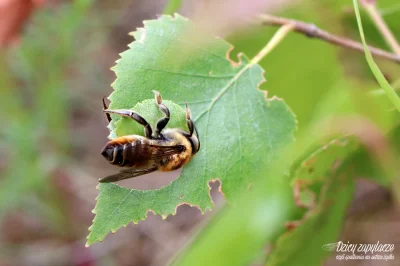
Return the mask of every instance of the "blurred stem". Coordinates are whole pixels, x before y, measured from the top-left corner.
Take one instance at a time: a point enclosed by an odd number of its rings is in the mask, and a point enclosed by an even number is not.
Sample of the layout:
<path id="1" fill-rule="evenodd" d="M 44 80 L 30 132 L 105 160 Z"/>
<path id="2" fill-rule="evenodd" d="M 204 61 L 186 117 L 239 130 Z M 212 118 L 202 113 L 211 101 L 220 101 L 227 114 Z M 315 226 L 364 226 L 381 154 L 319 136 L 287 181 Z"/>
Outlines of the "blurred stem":
<path id="1" fill-rule="evenodd" d="M 380 88 L 380 89 L 373 90 L 369 92 L 372 95 L 385 95 L 386 93 L 386 91 L 385 90 Z M 392 83 L 392 87 L 397 93 L 400 88 L 400 79 L 397 79 L 396 81 Z"/>
<path id="2" fill-rule="evenodd" d="M 163 14 L 169 15 L 173 15 L 175 13 L 180 9 L 182 2 L 182 0 L 169 0 L 166 6 L 163 11 Z"/>
<path id="3" fill-rule="evenodd" d="M 400 98 L 394 90 L 390 85 L 377 65 L 374 60 L 366 42 L 362 24 L 361 17 L 359 9 L 358 0 L 353 0 L 353 3 L 358 26 L 360 35 L 363 45 L 365 48 L 365 54 L 366 60 L 371 70 L 380 86 L 385 90 L 387 96 L 392 103 L 395 108 L 400 112 Z"/>
<path id="4" fill-rule="evenodd" d="M 289 24 L 282 26 L 275 34 L 272 38 L 262 50 L 252 59 L 250 63 L 253 64 L 257 64 L 261 60 L 277 46 L 286 36 L 289 32 L 293 30 L 294 26 L 293 24 Z"/>
<path id="5" fill-rule="evenodd" d="M 335 35 L 323 30 L 319 29 L 316 25 L 295 20 L 263 14 L 258 16 L 258 20 L 264 25 L 277 26 L 281 26 L 290 24 L 293 25 L 293 31 L 303 34 L 308 37 L 312 38 L 316 38 L 322 40 L 331 44 L 364 53 L 364 48 L 362 43 L 343 37 Z M 372 54 L 395 62 L 400 64 L 400 55 L 394 54 L 378 48 L 370 46 L 367 46 Z"/>
<path id="6" fill-rule="evenodd" d="M 375 1 L 371 1 L 361 0 L 361 3 L 374 23 L 386 42 L 388 44 L 392 51 L 398 55 L 400 55 L 400 46 L 396 39 L 387 25 L 376 7 L 376 3 Z"/>

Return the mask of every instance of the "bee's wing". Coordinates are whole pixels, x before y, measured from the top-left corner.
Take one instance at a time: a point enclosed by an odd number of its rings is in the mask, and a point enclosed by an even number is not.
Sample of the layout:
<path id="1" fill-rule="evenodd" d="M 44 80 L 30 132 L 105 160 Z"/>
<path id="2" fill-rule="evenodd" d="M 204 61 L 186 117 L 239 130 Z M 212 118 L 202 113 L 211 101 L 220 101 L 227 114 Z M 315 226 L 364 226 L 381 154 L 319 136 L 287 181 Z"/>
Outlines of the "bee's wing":
<path id="1" fill-rule="evenodd" d="M 177 154 L 183 151 L 185 146 L 181 145 L 167 146 L 154 145 L 143 143 L 144 144 L 136 145 L 134 151 L 134 152 L 127 154 L 127 158 L 126 159 L 130 161 L 148 161 L 166 158 L 172 155 Z"/>
<path id="2" fill-rule="evenodd" d="M 181 152 L 186 148 L 182 145 L 167 146 L 151 145 L 145 145 L 143 146 L 148 146 L 149 152 L 141 157 L 143 159 L 152 160 L 157 159 L 161 159 Z"/>
<path id="3" fill-rule="evenodd" d="M 105 177 L 100 179 L 99 182 L 104 183 L 113 182 L 121 180 L 135 177 L 150 173 L 155 171 L 158 169 L 155 167 L 147 169 L 137 169 L 131 168 L 123 170 L 116 174 Z"/>
<path id="4" fill-rule="evenodd" d="M 157 165 L 158 165 L 157 161 L 161 160 L 175 154 L 182 152 L 185 146 L 179 145 L 169 146 L 165 146 L 146 144 L 142 144 L 136 146 L 134 153 L 127 155 L 127 159 L 131 161 L 148 161 L 148 168 L 137 168 L 133 167 L 128 169 L 123 170 L 116 174 L 105 177 L 100 179 L 99 182 L 104 183 L 109 182 L 113 182 L 125 179 L 139 176 L 153 172 L 158 169 Z"/>

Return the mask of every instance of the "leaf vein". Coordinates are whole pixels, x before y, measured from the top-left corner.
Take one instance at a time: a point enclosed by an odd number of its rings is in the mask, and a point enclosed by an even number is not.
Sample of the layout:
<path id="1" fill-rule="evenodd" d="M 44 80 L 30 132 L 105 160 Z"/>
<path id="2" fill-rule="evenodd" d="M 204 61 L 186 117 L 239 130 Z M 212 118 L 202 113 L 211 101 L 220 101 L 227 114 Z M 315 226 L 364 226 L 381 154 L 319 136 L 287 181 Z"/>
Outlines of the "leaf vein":
<path id="1" fill-rule="evenodd" d="M 253 65 L 250 63 L 246 64 L 241 70 L 237 72 L 224 88 L 222 88 L 220 92 L 214 97 L 207 109 L 204 110 L 199 116 L 194 119 L 195 122 L 199 119 L 206 113 L 210 111 L 213 107 L 218 99 L 231 87 L 234 82 L 238 80 L 243 73 Z"/>
<path id="2" fill-rule="evenodd" d="M 170 74 L 177 75 L 193 77 L 207 78 L 214 79 L 225 79 L 232 78 L 235 77 L 231 75 L 221 76 L 214 76 L 199 74 L 189 73 L 179 72 L 175 72 L 163 69 L 145 68 L 135 66 L 135 69 L 147 71 L 161 72 Z M 118 74 L 129 72 L 132 72 L 131 68 L 130 70 L 117 70 Z"/>
<path id="3" fill-rule="evenodd" d="M 237 96 L 236 98 L 237 90 L 237 82 L 235 82 L 235 88 L 233 92 L 234 99 L 235 103 L 235 108 L 237 120 L 239 131 L 239 143 L 240 161 L 239 165 L 240 167 L 240 178 L 236 178 L 238 184 L 237 187 L 239 187 L 240 183 L 240 179 L 243 179 L 243 165 L 242 167 L 243 161 L 243 156 L 242 145 L 241 126 L 239 113 L 237 107 L 238 106 L 237 101 Z"/>
<path id="4" fill-rule="evenodd" d="M 104 228 L 107 223 L 108 225 L 109 220 L 113 217 L 114 217 L 114 216 L 121 206 L 132 192 L 135 190 L 131 189 L 129 192 L 121 202 L 119 203 L 117 208 L 111 213 L 103 224 L 101 229 L 98 231 L 101 232 Z"/>
<path id="5" fill-rule="evenodd" d="M 219 59 L 224 61 L 224 63 L 227 59 L 223 57 L 216 54 L 212 53 L 209 51 L 204 49 L 200 46 L 190 45 L 192 43 L 185 42 L 180 39 L 176 39 L 180 42 L 187 45 L 191 46 L 191 47 L 201 51 L 205 53 L 213 56 Z"/>
<path id="6" fill-rule="evenodd" d="M 201 100 L 203 101 L 199 101 L 185 102 L 180 102 L 176 104 L 181 105 L 183 105 L 187 103 L 188 105 L 195 104 L 206 103 L 212 101 L 210 100 Z"/>

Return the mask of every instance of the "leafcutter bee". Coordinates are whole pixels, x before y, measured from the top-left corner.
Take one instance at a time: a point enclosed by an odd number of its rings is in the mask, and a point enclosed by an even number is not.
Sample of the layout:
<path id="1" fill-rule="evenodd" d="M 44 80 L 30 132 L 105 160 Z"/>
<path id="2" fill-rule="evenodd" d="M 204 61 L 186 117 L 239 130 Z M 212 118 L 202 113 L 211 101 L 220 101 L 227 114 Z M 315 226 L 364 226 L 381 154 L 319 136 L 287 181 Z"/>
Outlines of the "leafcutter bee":
<path id="1" fill-rule="evenodd" d="M 152 128 L 144 118 L 135 112 L 129 109 L 109 110 L 103 99 L 103 111 L 106 115 L 109 122 L 111 121 L 110 114 L 116 114 L 122 116 L 128 117 L 143 125 L 145 136 L 133 135 L 129 135 L 116 138 L 108 142 L 100 153 L 112 164 L 126 168 L 117 174 L 111 175 L 100 179 L 99 182 L 112 182 L 143 175 L 156 171 L 171 171 L 180 168 L 187 163 L 200 150 L 200 142 L 198 132 L 192 119 L 190 109 L 186 103 L 186 119 L 189 132 L 179 129 L 165 129 L 170 119 L 170 111 L 162 102 L 162 98 L 159 92 L 153 91 L 155 95 L 155 103 L 165 116 L 157 121 L 154 134 Z"/>

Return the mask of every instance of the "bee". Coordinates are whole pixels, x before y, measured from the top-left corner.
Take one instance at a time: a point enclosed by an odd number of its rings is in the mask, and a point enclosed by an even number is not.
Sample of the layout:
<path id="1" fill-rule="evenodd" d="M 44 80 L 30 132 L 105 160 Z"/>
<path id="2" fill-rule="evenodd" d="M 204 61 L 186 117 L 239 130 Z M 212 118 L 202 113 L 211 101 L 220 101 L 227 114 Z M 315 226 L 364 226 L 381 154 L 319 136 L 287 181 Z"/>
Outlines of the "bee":
<path id="1" fill-rule="evenodd" d="M 165 116 L 157 121 L 154 133 L 152 128 L 144 118 L 135 112 L 129 109 L 109 110 L 103 99 L 103 111 L 110 123 L 111 119 L 110 113 L 133 119 L 144 127 L 144 136 L 134 135 L 129 135 L 116 138 L 108 142 L 100 152 L 111 164 L 126 168 L 118 173 L 100 179 L 99 182 L 112 182 L 135 177 L 150 173 L 156 171 L 172 171 L 180 168 L 189 162 L 194 155 L 200 150 L 200 142 L 198 132 L 192 119 L 190 109 L 186 103 L 186 119 L 189 132 L 179 129 L 165 129 L 170 119 L 170 111 L 162 102 L 162 98 L 159 92 L 153 91 L 155 98 L 155 103 Z"/>

